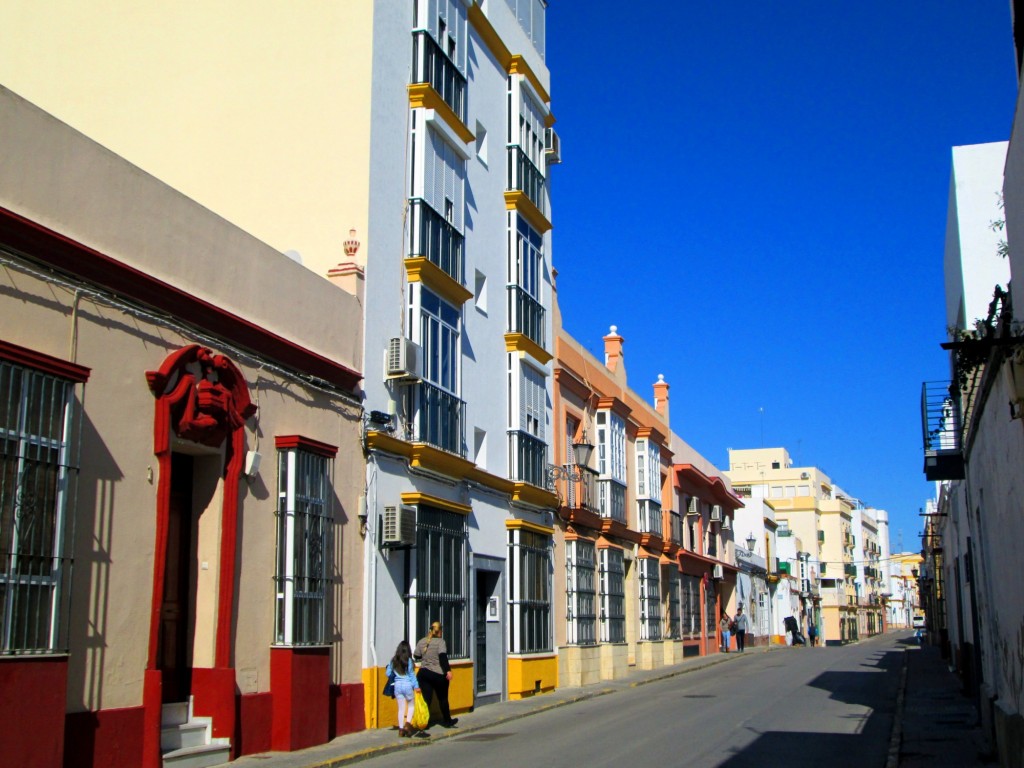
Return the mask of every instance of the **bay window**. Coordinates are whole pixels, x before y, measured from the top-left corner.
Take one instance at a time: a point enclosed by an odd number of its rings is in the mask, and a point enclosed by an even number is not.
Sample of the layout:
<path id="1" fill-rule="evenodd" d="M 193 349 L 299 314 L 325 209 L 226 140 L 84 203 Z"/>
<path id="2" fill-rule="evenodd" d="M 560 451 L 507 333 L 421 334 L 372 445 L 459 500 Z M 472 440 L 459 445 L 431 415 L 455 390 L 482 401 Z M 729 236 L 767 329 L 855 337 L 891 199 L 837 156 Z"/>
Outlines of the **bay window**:
<path id="1" fill-rule="evenodd" d="M 598 462 L 599 509 L 602 517 L 609 518 L 625 523 L 626 518 L 625 502 L 626 492 L 625 422 L 619 415 L 610 410 L 599 410 L 595 415 L 596 439 Z"/>
<path id="2" fill-rule="evenodd" d="M 648 438 L 639 438 L 636 442 L 636 467 L 638 518 L 638 531 L 645 533 L 650 533 L 660 537 L 663 533 L 661 500 L 660 448 L 656 443 Z"/>

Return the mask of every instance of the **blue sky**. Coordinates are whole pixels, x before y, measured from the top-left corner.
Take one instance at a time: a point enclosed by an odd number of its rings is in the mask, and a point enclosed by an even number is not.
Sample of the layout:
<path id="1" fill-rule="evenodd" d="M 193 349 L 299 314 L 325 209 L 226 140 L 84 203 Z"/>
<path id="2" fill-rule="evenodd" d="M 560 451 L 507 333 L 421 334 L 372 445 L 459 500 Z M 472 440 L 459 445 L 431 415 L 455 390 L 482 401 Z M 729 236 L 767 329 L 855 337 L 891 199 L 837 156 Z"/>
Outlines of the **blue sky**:
<path id="1" fill-rule="evenodd" d="M 933 490 L 923 477 L 919 404 L 921 381 L 947 378 L 942 260 L 952 146 L 1002 140 L 1009 137 L 1016 89 L 1008 0 L 867 0 L 850 4 L 829 0 L 669 0 L 629 3 L 606 0 L 548 0 L 547 59 L 564 164 L 553 169 L 553 254 L 565 327 L 600 358 L 603 336 L 614 323 L 625 338 L 625 361 L 632 387 L 648 398 L 659 372 L 670 384 L 672 428 L 708 459 L 725 470 L 729 448 L 787 447 L 796 465 L 818 465 L 845 491 L 890 512 L 893 547 L 918 548 L 919 510 Z"/>

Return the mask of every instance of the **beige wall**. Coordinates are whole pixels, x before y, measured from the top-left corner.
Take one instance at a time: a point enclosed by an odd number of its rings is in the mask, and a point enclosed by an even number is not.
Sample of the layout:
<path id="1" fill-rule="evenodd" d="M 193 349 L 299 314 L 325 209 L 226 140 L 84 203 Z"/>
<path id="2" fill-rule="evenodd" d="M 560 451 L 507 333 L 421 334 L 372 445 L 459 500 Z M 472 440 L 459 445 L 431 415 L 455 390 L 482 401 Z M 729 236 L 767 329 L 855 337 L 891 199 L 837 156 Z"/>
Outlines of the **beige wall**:
<path id="1" fill-rule="evenodd" d="M 281 251 L 297 249 L 308 267 L 321 275 L 343 259 L 342 245 L 350 228 L 367 232 L 373 3 L 369 0 L 226 0 L 134 1 L 8 0 L 0 5 L 4 44 L 0 48 L 0 83 Z"/>
<path id="2" fill-rule="evenodd" d="M 275 362 L 214 339 L 200 339 L 178 322 L 125 304 L 71 278 L 59 278 L 10 254 L 0 254 L 0 317 L 18 319 L 2 327 L 3 340 L 92 369 L 85 391 L 72 605 L 68 703 L 70 710 L 139 706 L 148 645 L 154 557 L 157 468 L 153 451 L 154 401 L 144 373 L 158 368 L 170 352 L 198 340 L 230 358 L 242 371 L 259 412 L 245 424 L 246 448 L 259 450 L 265 457 L 258 476 L 240 489 L 238 583 L 233 656 L 242 692 L 269 690 L 269 648 L 273 638 L 276 482 L 274 436 L 299 434 L 340 448 L 334 464 L 338 527 L 335 531 L 338 596 L 333 618 L 335 680 L 360 682 L 362 543 L 355 520 L 363 476 L 359 408 L 354 398 L 300 380 Z M 0 206 L 47 226 L 126 265 L 161 278 L 347 367 L 357 368 L 361 320 L 357 303 L 348 295 L 0 88 Z M 221 481 L 219 451 L 197 475 L 195 491 L 201 513 L 197 562 L 209 562 L 209 570 L 199 572 L 197 604 L 200 621 L 193 648 L 197 667 L 212 659 L 213 626 L 201 621 L 215 615 Z"/>

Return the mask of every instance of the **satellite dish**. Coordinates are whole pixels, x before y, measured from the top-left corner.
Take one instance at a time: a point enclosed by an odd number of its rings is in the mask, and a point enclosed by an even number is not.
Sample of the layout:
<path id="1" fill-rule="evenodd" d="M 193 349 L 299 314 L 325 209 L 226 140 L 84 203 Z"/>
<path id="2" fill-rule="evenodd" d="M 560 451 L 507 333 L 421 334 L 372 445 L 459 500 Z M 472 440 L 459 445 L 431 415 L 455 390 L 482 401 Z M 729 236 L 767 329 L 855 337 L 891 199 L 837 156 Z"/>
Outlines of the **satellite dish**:
<path id="1" fill-rule="evenodd" d="M 288 250 L 284 252 L 284 255 L 293 261 L 300 265 L 303 263 L 301 254 L 296 250 Z"/>

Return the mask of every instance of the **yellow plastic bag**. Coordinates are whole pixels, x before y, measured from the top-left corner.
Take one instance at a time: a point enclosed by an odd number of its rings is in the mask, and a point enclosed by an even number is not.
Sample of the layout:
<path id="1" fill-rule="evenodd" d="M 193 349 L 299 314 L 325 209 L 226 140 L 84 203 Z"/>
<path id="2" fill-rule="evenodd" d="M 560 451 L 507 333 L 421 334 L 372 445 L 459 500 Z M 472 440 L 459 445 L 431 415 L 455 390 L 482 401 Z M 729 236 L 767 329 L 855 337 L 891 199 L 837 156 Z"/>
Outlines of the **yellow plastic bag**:
<path id="1" fill-rule="evenodd" d="M 424 698 L 420 690 L 416 690 L 414 698 L 414 709 L 411 721 L 412 727 L 418 730 L 424 730 L 429 726 L 430 712 L 429 707 Z"/>

